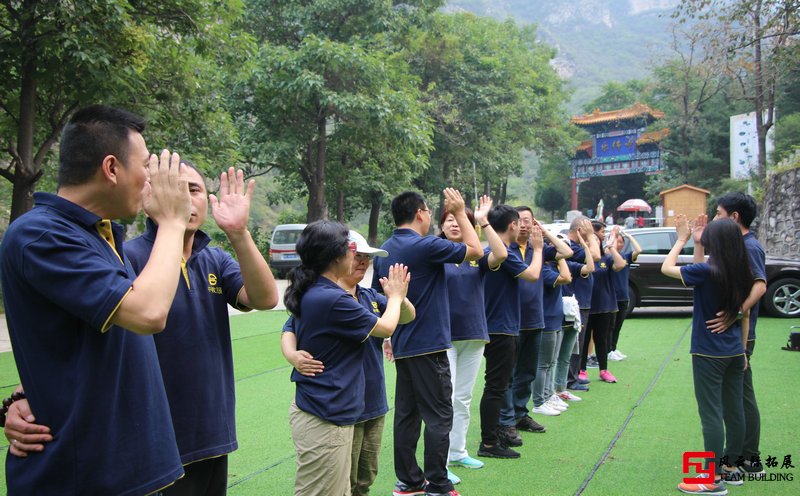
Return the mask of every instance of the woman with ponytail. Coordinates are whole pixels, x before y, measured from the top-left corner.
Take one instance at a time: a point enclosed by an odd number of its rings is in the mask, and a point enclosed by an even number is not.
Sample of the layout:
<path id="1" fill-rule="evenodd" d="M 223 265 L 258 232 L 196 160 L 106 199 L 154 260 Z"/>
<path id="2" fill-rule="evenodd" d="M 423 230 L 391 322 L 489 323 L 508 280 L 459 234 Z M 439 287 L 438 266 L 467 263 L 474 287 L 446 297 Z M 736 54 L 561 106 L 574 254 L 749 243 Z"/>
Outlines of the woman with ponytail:
<path id="1" fill-rule="evenodd" d="M 677 241 L 662 265 L 662 271 L 666 276 L 682 280 L 685 286 L 694 286 L 694 302 L 691 347 L 694 387 L 703 434 L 705 451 L 714 452 L 714 457 L 706 461 L 715 465 L 716 477 L 700 483 L 681 483 L 678 488 L 684 493 L 695 494 L 727 495 L 726 484 L 739 485 L 743 483 L 742 473 L 731 464 L 741 455 L 745 431 L 743 401 L 743 377 L 747 364 L 745 351 L 749 330 L 749 311 L 726 331 L 716 332 L 709 329 L 707 323 L 721 311 L 736 316 L 754 284 L 741 231 L 734 221 L 726 218 L 712 221 L 702 232 L 702 244 L 710 255 L 707 263 L 698 263 L 677 267 L 678 256 L 693 233 L 684 215 L 678 215 L 676 219 Z M 730 460 L 730 465 L 723 465 L 725 459 Z"/>
<path id="2" fill-rule="evenodd" d="M 353 426 L 362 416 L 365 404 L 364 343 L 370 336 L 391 337 L 398 323 L 410 278 L 405 267 L 399 264 L 390 267 L 388 277 L 380 280 L 387 298 L 386 309 L 381 317 L 369 311 L 336 283 L 351 273 L 357 243 L 348 241 L 348 228 L 339 222 L 316 221 L 305 228 L 295 246 L 303 264 L 291 271 L 284 301 L 294 318 L 297 347 L 306 351 L 326 366 L 322 373 L 306 376 L 293 369 L 291 379 L 296 385 L 296 395 L 288 413 L 297 455 L 295 495 L 329 495 L 344 496 L 350 494 L 351 453 L 353 438 Z"/>

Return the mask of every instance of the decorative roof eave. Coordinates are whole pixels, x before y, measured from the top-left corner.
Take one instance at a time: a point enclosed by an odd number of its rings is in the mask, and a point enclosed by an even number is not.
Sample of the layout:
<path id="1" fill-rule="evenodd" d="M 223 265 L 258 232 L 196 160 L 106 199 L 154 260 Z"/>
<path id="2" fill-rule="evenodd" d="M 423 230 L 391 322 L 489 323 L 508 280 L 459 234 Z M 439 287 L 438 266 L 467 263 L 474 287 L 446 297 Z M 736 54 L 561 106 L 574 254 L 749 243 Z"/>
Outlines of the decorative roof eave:
<path id="1" fill-rule="evenodd" d="M 591 140 L 585 140 L 580 143 L 576 150 L 578 152 L 586 152 L 590 154 L 591 154 L 592 149 L 593 145 L 593 141 Z"/>
<path id="2" fill-rule="evenodd" d="M 706 195 L 710 194 L 710 191 L 705 189 L 693 186 L 687 184 L 683 184 L 683 185 L 662 191 L 659 194 L 660 197 L 668 193 L 683 189 L 689 189 L 706 194 Z"/>
<path id="3" fill-rule="evenodd" d="M 644 117 L 649 119 L 656 120 L 664 117 L 664 113 L 660 111 L 653 109 L 646 105 L 637 102 L 630 107 L 611 111 L 601 111 L 598 107 L 590 114 L 575 116 L 571 118 L 571 123 L 578 125 L 590 125 L 623 120 L 627 120 Z"/>
<path id="4" fill-rule="evenodd" d="M 637 146 L 657 143 L 669 136 L 670 132 L 669 128 L 664 128 L 657 131 L 652 132 L 642 133 L 639 137 L 636 142 Z"/>

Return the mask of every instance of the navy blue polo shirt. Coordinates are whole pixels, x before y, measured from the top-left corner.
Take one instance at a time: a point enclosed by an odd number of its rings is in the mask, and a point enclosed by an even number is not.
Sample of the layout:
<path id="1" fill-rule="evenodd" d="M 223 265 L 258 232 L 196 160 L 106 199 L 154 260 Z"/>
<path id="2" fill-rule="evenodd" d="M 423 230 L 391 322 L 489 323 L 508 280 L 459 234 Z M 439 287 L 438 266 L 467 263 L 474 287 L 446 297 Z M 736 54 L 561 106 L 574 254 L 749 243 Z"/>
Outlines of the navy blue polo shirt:
<path id="1" fill-rule="evenodd" d="M 626 263 L 625 267 L 619 271 L 612 271 L 611 274 L 612 281 L 615 291 L 617 301 L 629 301 L 629 286 L 630 264 L 633 263 L 633 252 L 627 252 L 621 255 L 623 259 L 625 259 Z"/>
<path id="2" fill-rule="evenodd" d="M 388 406 L 386 398 L 384 369 L 383 364 L 383 339 L 371 336 L 364 344 L 365 348 L 363 365 L 365 377 L 365 388 L 364 411 L 357 422 L 365 421 L 385 415 L 388 411 Z M 356 290 L 359 303 L 369 311 L 379 316 L 385 312 L 387 301 L 386 297 L 378 293 L 374 290 L 357 285 Z M 294 317 L 290 316 L 284 325 L 282 331 L 295 333 Z"/>
<path id="3" fill-rule="evenodd" d="M 543 264 L 540 280 L 543 284 L 544 327 L 544 331 L 560 331 L 564 318 L 562 296 L 562 286 L 557 284 L 559 273 L 557 269 L 551 262 Z"/>
<path id="4" fill-rule="evenodd" d="M 365 383 L 364 364 L 366 348 L 365 342 L 374 328 L 379 318 L 373 311 L 369 311 L 354 298 L 331 280 L 320 275 L 302 297 L 300 308 L 301 316 L 295 320 L 295 330 L 298 350 L 305 350 L 325 365 L 325 371 L 312 377 L 305 376 L 293 369 L 291 377 L 296 384 L 295 402 L 299 409 L 337 425 L 353 425 L 361 419 L 365 408 Z"/>
<path id="5" fill-rule="evenodd" d="M 544 282 L 541 276 L 537 281 L 533 282 L 525 280 L 521 280 L 519 284 L 520 316 L 520 330 L 542 330 L 545 326 L 545 322 L 543 304 L 543 286 Z M 516 241 L 509 245 L 508 250 L 513 252 L 528 266 L 532 264 L 534 250 L 529 242 L 526 245 L 525 253 L 523 258 L 520 246 Z M 542 256 L 544 263 L 544 252 Z"/>
<path id="6" fill-rule="evenodd" d="M 477 260 L 458 264 L 445 264 L 445 270 L 449 300 L 451 339 L 453 341 L 475 340 L 488 341 L 489 339 L 484 308 L 485 305 L 481 272 Z"/>
<path id="7" fill-rule="evenodd" d="M 766 283 L 765 254 L 764 250 L 760 243 L 751 231 L 743 236 L 743 237 L 751 271 L 755 281 L 761 280 Z M 759 312 L 760 300 L 750 309 L 750 328 L 748 337 L 748 341 L 756 339 L 756 324 Z"/>
<path id="8" fill-rule="evenodd" d="M 218 248 L 209 247 L 210 238 L 199 230 L 195 235 L 191 255 L 185 263 L 186 271 L 182 273 L 164 331 L 154 336 L 182 463 L 186 464 L 206 458 L 229 453 L 237 449 L 235 417 L 235 395 L 232 348 L 227 304 L 237 307 L 239 291 L 244 287 L 239 265 L 229 254 Z M 141 236 L 126 243 L 125 248 L 135 271 L 141 273 L 152 251 L 157 228 L 148 218 L 146 232 Z M 214 405 L 213 408 L 198 409 L 198 405 Z"/>
<path id="9" fill-rule="evenodd" d="M 611 275 L 613 271 L 613 258 L 609 252 L 601 257 L 599 261 L 595 262 L 595 269 L 591 303 L 590 314 L 611 313 L 618 311 L 618 307 L 616 294 Z"/>
<path id="10" fill-rule="evenodd" d="M 594 278 L 592 272 L 586 277 L 580 276 L 574 279 L 570 285 L 572 293 L 577 299 L 580 309 L 588 309 L 592 307 L 592 297 Z M 570 246 L 573 251 L 573 256 L 567 260 L 584 264 L 586 255 L 584 250 L 579 243 L 570 240 Z"/>
<path id="11" fill-rule="evenodd" d="M 712 280 L 710 267 L 708 263 L 698 263 L 679 267 L 682 281 L 686 287 L 694 287 L 692 332 L 690 353 L 700 355 L 714 357 L 727 357 L 736 356 L 744 353 L 741 337 L 741 330 L 739 320 L 724 333 L 713 333 L 706 327 L 706 321 L 713 319 L 721 308 L 721 303 L 719 299 L 719 285 Z"/>
<path id="12" fill-rule="evenodd" d="M 372 287 L 382 293 L 379 278 L 388 276 L 388 268 L 395 263 L 401 263 L 407 266 L 411 277 L 407 297 L 416 308 L 416 317 L 414 321 L 397 327 L 391 339 L 394 357 L 398 359 L 442 351 L 451 347 L 449 302 L 444 264 L 451 263 L 461 263 L 465 261 L 467 249 L 465 244 L 456 243 L 434 236 L 421 236 L 412 229 L 394 229 L 393 235 L 380 247 L 388 252 L 388 257 L 379 257 L 374 260 Z"/>
<path id="13" fill-rule="evenodd" d="M 8 454 L 6 461 L 6 483 L 9 494 L 84 494 L 139 495 L 153 492 L 173 482 L 183 473 L 172 424 L 167 420 L 170 414 L 153 339 L 113 326 L 103 331 L 136 278 L 122 248 L 123 227 L 114 224 L 112 229 L 119 256 L 95 229 L 100 217 L 65 199 L 50 194 L 35 193 L 35 207 L 12 223 L 4 236 L 0 260 L 6 317 L 19 375 L 37 422 L 50 427 L 55 437 L 42 452 L 19 458 Z"/>
<path id="14" fill-rule="evenodd" d="M 487 247 L 484 251 L 484 256 L 479 262 L 483 276 L 486 320 L 489 334 L 519 335 L 520 314 L 519 275 L 529 267 L 524 263 L 514 251 L 508 249 L 508 256 L 499 267 L 493 270 L 488 267 L 488 256 L 491 250 Z"/>

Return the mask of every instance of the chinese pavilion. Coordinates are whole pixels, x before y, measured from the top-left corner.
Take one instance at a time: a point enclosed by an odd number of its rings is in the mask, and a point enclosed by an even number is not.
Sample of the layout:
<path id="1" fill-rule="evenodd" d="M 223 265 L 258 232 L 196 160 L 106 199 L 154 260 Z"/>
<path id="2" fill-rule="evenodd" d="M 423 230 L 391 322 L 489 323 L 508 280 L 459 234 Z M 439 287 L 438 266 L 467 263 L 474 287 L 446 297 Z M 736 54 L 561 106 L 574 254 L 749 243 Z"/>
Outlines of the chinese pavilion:
<path id="1" fill-rule="evenodd" d="M 572 184 L 571 209 L 578 209 L 578 185 L 594 177 L 602 177 L 640 173 L 651 174 L 659 173 L 663 170 L 662 153 L 659 147 L 659 142 L 669 135 L 669 129 L 665 128 L 654 132 L 644 132 L 647 126 L 664 117 L 664 113 L 643 104 L 637 103 L 630 107 L 611 111 L 595 110 L 589 114 L 572 117 L 571 122 L 589 132 L 593 137 L 589 140 L 583 141 L 577 149 L 574 158 L 570 160 L 572 171 Z"/>

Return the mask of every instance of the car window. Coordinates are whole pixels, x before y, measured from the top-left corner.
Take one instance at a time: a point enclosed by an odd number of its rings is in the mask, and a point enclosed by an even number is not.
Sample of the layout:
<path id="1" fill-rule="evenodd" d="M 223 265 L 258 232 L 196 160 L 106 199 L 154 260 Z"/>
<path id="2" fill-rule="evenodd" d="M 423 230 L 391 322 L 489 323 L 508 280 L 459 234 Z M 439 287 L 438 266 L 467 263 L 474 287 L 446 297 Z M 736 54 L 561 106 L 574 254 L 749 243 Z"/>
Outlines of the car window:
<path id="1" fill-rule="evenodd" d="M 275 232 L 273 238 L 272 244 L 296 244 L 299 237 L 303 230 L 281 230 Z"/>
<path id="2" fill-rule="evenodd" d="M 635 237 L 642 249 L 642 254 L 668 254 L 672 247 L 671 237 L 669 232 L 656 232 L 652 233 L 646 233 L 636 234 Z"/>

